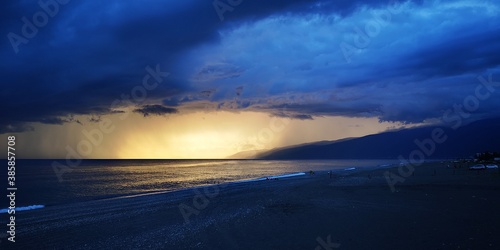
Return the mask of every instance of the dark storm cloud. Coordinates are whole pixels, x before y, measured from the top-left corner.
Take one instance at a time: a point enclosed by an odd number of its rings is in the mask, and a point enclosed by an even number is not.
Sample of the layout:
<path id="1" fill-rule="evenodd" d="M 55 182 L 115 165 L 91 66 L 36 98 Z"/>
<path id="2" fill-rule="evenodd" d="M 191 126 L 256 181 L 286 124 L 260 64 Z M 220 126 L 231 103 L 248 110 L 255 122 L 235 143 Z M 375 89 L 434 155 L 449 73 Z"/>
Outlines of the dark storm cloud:
<path id="1" fill-rule="evenodd" d="M 483 30 L 478 28 L 476 23 L 474 26 L 470 27 L 465 26 L 455 31 L 456 36 L 445 36 L 437 42 L 432 42 L 428 44 L 422 44 L 422 47 L 402 57 L 401 63 L 393 69 L 401 74 L 417 73 L 425 77 L 436 77 L 460 75 L 466 73 L 479 73 L 486 69 L 496 68 L 500 63 L 500 27 L 494 27 Z M 412 58 L 412 60 L 403 60 L 406 58 Z"/>
<path id="2" fill-rule="evenodd" d="M 354 1 L 286 0 L 280 1 L 244 0 L 225 14 L 222 22 L 211 1 L 188 0 L 184 1 L 72 1 L 58 5 L 58 9 L 26 44 L 19 44 L 16 54 L 8 37 L 11 32 L 22 36 L 23 16 L 30 20 L 44 9 L 35 2 L 13 1 L 5 4 L 0 13 L 0 32 L 4 37 L 0 43 L 0 60 L 2 83 L 0 95 L 0 133 L 32 130 L 30 123 L 62 124 L 76 121 L 70 118 L 78 114 L 96 117 L 115 112 L 126 106 L 144 106 L 136 110 L 170 113 L 162 108 L 182 111 L 182 107 L 199 102 L 212 102 L 217 109 L 248 110 L 278 114 L 285 105 L 289 108 L 288 118 L 310 119 L 316 116 L 332 115 L 378 117 L 382 120 L 412 122 L 438 117 L 442 111 L 473 92 L 479 74 L 498 73 L 500 45 L 498 4 L 493 1 L 478 2 L 468 1 L 412 1 L 403 5 L 406 12 L 393 15 L 377 36 L 371 37 L 367 46 L 354 49 L 350 63 L 346 63 L 339 46 L 343 41 L 354 45 L 355 27 L 365 28 L 373 18 L 372 9 L 385 11 L 394 1 Z M 130 102 L 133 89 L 142 84 L 144 79 L 157 64 L 163 72 L 170 72 L 154 89 L 148 90 L 146 99 L 142 102 Z M 477 113 L 488 115 L 500 107 L 495 97 L 482 102 Z M 42 1 L 56 4 L 55 0 Z M 289 98 L 280 102 L 279 97 Z"/>
<path id="3" fill-rule="evenodd" d="M 290 1 L 245 1 L 230 12 L 224 13 L 225 19 L 222 23 L 211 1 L 149 1 L 145 2 L 129 1 L 68 1 L 42 0 L 43 6 L 39 5 L 37 1 L 21 2 L 16 1 L 5 3 L 0 13 L 0 32 L 3 36 L 0 52 L 0 64 L 2 68 L 2 91 L 0 95 L 0 131 L 20 131 L 28 127 L 21 124 L 32 122 L 59 124 L 69 121 L 63 117 L 74 115 L 102 115 L 113 111 L 110 106 L 113 101 L 122 94 L 129 94 L 132 88 L 142 81 L 146 66 L 160 64 L 163 70 L 172 71 L 176 69 L 175 63 L 181 53 L 198 44 L 217 42 L 219 28 L 245 20 L 254 20 L 280 12 L 302 13 L 312 11 L 311 5 L 317 1 L 300 0 Z M 174 71 L 172 77 L 164 82 L 148 96 L 152 100 L 166 98 L 180 92 L 192 89 L 184 79 L 176 79 Z M 238 76 L 240 71 L 236 68 L 208 65 L 198 76 L 203 80 Z M 46 9 L 50 10 L 46 24 L 36 27 L 36 34 L 31 39 L 23 36 L 24 16 L 33 25 L 36 14 L 47 13 Z M 12 33 L 27 39 L 27 43 L 12 44 L 9 37 Z M 352 8 L 355 4 L 349 1 L 340 1 L 337 10 Z M 19 51 L 15 54 L 14 46 Z"/>
<path id="4" fill-rule="evenodd" d="M 7 133 L 16 133 L 25 132 L 34 131 L 34 128 L 28 124 L 27 123 L 19 122 L 13 122 L 15 123 L 10 123 L 4 126 L 0 127 L 0 134 Z"/>
<path id="5" fill-rule="evenodd" d="M 313 120 L 313 118 L 311 115 L 299 114 L 291 114 L 284 112 L 279 112 L 277 113 L 273 113 L 272 115 L 276 117 L 285 118 L 295 119 L 300 120 Z"/>
<path id="6" fill-rule="evenodd" d="M 245 71 L 239 68 L 232 65 L 226 64 L 212 64 L 210 65 L 206 65 L 198 72 L 194 75 L 193 80 L 195 81 L 199 81 L 203 82 L 216 80 L 221 79 L 235 78 L 241 75 Z"/>
<path id="7" fill-rule="evenodd" d="M 40 120 L 41 123 L 48 124 L 54 124 L 61 125 L 67 122 L 73 122 L 73 121 L 81 124 L 81 122 L 77 119 L 73 118 L 75 117 L 70 116 L 70 117 L 64 119 L 62 118 L 56 117 L 44 118 Z"/>
<path id="8" fill-rule="evenodd" d="M 243 69 L 243 73 L 231 80 L 215 80 L 209 87 L 217 87 L 217 92 L 212 98 L 213 102 L 233 104 L 218 107 L 236 107 L 234 98 L 227 95 L 234 86 L 245 85 L 245 94 L 238 102 L 240 109 L 259 110 L 272 113 L 286 105 L 292 113 L 312 115 L 336 115 L 354 117 L 377 117 L 382 121 L 395 121 L 405 123 L 419 123 L 431 119 L 443 117 L 447 110 L 454 109 L 455 105 L 466 106 L 466 101 L 475 96 L 478 85 L 484 85 L 478 77 L 491 78 L 497 89 L 487 89 L 490 93 L 481 92 L 487 96 L 480 99 L 472 112 L 475 117 L 497 116 L 500 105 L 498 96 L 500 77 L 500 31 L 500 6 L 494 1 L 479 2 L 464 0 L 460 1 L 442 1 L 408 2 L 400 6 L 397 12 L 383 5 L 372 5 L 381 9 L 362 8 L 341 17 L 334 14 L 310 15 L 283 16 L 267 19 L 224 33 L 223 44 L 228 46 L 212 46 L 197 54 L 204 58 L 223 58 L 217 60 L 228 62 Z M 346 42 L 353 47 L 348 61 L 338 46 Z M 195 65 L 205 65 L 205 61 L 187 60 Z M 251 55 L 240 51 L 252 51 Z"/>
<path id="9" fill-rule="evenodd" d="M 136 109 L 135 108 L 134 112 L 142 114 L 145 117 L 153 115 L 160 116 L 162 116 L 170 114 L 178 113 L 178 110 L 174 108 L 167 107 L 160 105 L 146 105 Z"/>

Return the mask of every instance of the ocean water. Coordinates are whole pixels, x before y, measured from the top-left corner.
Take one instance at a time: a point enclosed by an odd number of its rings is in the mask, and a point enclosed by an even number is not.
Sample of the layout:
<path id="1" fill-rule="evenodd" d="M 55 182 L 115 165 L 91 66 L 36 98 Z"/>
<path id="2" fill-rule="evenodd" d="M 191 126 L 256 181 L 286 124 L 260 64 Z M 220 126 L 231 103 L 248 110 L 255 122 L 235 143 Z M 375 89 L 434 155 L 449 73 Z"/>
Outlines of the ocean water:
<path id="1" fill-rule="evenodd" d="M 53 160 L 16 160 L 16 206 L 40 208 L 42 206 L 47 206 L 145 193 L 175 190 L 217 183 L 223 183 L 247 180 L 254 180 L 265 177 L 302 172 L 315 171 L 342 171 L 349 168 L 363 168 L 398 163 L 394 160 L 319 160 L 285 161 L 243 160 L 85 160 L 77 167 L 61 175 L 63 180 L 59 180 L 52 166 Z M 7 187 L 7 168 L 0 175 L 4 192 Z M 6 196 L 2 195 L 0 210 L 7 207 L 8 203 Z M 63 159 L 58 162 L 64 163 Z"/>

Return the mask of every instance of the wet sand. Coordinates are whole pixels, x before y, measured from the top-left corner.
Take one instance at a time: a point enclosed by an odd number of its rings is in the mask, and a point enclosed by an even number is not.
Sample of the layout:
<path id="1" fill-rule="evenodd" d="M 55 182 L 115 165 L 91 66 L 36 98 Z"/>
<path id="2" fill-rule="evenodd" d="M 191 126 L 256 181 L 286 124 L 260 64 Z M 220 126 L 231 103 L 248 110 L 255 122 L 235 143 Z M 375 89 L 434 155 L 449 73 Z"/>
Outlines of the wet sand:
<path id="1" fill-rule="evenodd" d="M 395 186 L 395 192 L 391 192 L 383 173 L 388 170 L 397 173 L 397 168 L 345 171 L 336 172 L 331 179 L 326 172 L 277 180 L 243 183 L 207 188 L 202 188 L 118 199 L 102 200 L 55 206 L 37 210 L 17 212 L 16 243 L 12 244 L 2 237 L 0 249 L 233 249 L 500 249 L 500 174 L 498 170 L 470 171 L 465 168 L 456 169 L 447 167 L 448 163 L 430 163 L 417 168 L 414 174 Z"/>

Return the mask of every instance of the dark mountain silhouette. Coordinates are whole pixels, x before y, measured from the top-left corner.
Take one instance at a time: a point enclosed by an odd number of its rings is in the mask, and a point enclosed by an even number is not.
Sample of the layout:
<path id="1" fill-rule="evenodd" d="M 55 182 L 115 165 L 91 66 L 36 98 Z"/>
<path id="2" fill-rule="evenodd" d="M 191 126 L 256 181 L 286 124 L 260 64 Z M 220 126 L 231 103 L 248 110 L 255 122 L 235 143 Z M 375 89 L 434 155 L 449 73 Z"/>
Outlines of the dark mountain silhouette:
<path id="1" fill-rule="evenodd" d="M 225 158 L 227 159 L 253 159 L 257 157 L 260 154 L 266 151 L 264 150 L 250 150 L 246 151 L 242 151 L 232 155 L 228 157 Z"/>
<path id="2" fill-rule="evenodd" d="M 455 130 L 449 127 L 437 126 L 433 126 L 421 127 L 370 135 L 358 138 L 351 138 L 338 141 L 327 142 L 323 141 L 321 142 L 275 149 L 265 152 L 257 154 L 254 158 L 263 159 L 377 159 L 398 158 L 401 154 L 404 158 L 408 159 L 411 153 L 416 150 L 424 154 L 426 159 L 441 159 L 446 158 L 469 157 L 479 152 L 490 151 L 500 151 L 500 118 L 476 121 Z M 437 143 L 431 139 L 433 131 L 440 131 L 444 132 L 443 137 L 447 138 L 443 143 Z M 416 139 L 425 147 L 416 145 Z M 435 146 L 433 150 L 432 143 Z"/>

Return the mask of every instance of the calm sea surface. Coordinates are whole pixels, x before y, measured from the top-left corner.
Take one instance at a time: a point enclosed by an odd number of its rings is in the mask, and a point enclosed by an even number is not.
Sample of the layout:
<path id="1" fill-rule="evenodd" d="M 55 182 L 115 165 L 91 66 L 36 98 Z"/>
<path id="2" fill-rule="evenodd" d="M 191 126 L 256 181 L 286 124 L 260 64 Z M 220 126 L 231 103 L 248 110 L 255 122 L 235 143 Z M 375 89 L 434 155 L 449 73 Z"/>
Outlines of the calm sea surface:
<path id="1" fill-rule="evenodd" d="M 394 160 L 323 160 L 289 161 L 235 160 L 85 160 L 77 167 L 73 168 L 71 172 L 64 173 L 60 182 L 52 166 L 53 160 L 16 160 L 16 185 L 18 189 L 16 193 L 16 206 L 41 205 L 47 206 L 67 203 L 152 192 L 175 190 L 220 182 L 220 183 L 254 179 L 269 176 L 300 172 L 335 170 L 342 171 L 342 169 L 354 167 L 361 168 L 398 163 Z M 3 185 L 2 192 L 6 192 L 7 182 L 7 172 L 6 167 L 0 174 Z M 0 209 L 7 207 L 8 202 L 3 194 Z"/>

